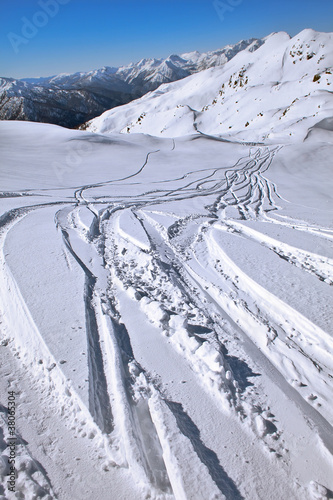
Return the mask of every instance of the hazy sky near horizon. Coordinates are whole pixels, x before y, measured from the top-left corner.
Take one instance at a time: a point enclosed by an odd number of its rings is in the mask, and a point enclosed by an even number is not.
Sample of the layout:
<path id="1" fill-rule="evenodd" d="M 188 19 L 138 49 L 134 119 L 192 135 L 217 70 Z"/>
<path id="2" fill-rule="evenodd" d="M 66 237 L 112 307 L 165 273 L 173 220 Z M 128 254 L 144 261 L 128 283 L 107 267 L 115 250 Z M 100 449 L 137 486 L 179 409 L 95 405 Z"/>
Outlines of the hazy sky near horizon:
<path id="1" fill-rule="evenodd" d="M 333 31 L 333 0 L 280 0 L 272 2 L 257 0 L 62 0 L 1 0 L 0 41 L 0 76 L 19 78 L 27 77 L 48 76 L 64 72 L 86 71 L 104 66 L 119 66 L 150 57 L 165 57 L 171 54 L 197 50 L 201 52 L 216 49 L 243 39 L 265 36 L 274 31 L 286 31 L 293 36 L 303 29 L 310 27 L 318 31 Z"/>

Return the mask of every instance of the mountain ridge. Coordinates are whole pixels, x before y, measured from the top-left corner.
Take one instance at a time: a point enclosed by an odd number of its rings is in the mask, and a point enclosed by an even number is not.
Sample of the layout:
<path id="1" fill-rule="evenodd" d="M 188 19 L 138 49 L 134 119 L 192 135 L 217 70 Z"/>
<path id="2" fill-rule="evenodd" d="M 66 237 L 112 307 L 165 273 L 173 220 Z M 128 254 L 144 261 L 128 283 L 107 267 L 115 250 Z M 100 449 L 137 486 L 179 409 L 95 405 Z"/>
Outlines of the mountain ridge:
<path id="1" fill-rule="evenodd" d="M 264 43 L 261 39 L 251 38 L 217 50 L 203 53 L 193 52 L 179 55 L 173 54 L 164 59 L 142 59 L 138 62 L 117 68 L 105 66 L 96 70 L 68 74 L 64 73 L 47 77 L 19 79 L 0 77 L 0 120 L 24 120 L 51 123 L 73 128 L 99 115 L 108 109 L 122 105 L 136 99 L 157 88 L 162 84 L 176 81 L 208 68 L 224 64 L 246 47 L 255 50 Z"/>
<path id="2" fill-rule="evenodd" d="M 333 116 L 333 39 L 333 33 L 321 33 L 307 28 L 292 38 L 285 32 L 271 33 L 253 53 L 247 49 L 240 51 L 224 65 L 212 67 L 177 82 L 163 84 L 156 90 L 131 103 L 106 112 L 88 123 L 85 128 L 93 132 L 106 133 L 118 132 L 127 133 L 140 133 L 168 137 L 173 137 L 201 132 L 207 135 L 220 135 L 226 139 L 243 141 L 300 140 L 314 138 L 318 133 L 318 123 Z"/>

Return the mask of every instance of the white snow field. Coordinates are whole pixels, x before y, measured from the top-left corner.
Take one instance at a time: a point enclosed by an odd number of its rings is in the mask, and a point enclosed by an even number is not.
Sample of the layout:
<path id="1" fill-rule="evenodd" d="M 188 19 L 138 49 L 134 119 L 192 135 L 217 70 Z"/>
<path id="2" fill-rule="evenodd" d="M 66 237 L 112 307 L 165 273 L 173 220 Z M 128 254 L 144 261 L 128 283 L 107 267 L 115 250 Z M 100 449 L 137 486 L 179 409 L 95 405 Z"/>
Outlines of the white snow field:
<path id="1" fill-rule="evenodd" d="M 160 133 L 169 121 L 163 99 L 189 105 L 197 113 L 188 92 L 203 100 L 202 88 L 192 87 L 196 81 L 206 82 L 207 96 L 220 78 L 221 85 L 228 66 L 256 58 L 265 67 L 264 48 L 277 37 L 278 55 L 296 43 L 283 34 L 272 35 L 255 53 L 239 54 L 223 67 L 205 71 L 151 93 L 94 121 L 96 133 L 27 122 L 0 122 L 1 172 L 0 259 L 0 499 L 119 500 L 282 500 L 325 500 L 333 498 L 333 389 L 332 288 L 333 281 L 332 158 L 333 152 L 332 91 L 311 80 L 314 67 L 304 85 L 304 97 L 280 130 L 270 110 L 261 128 L 242 127 L 234 135 L 213 124 L 213 118 L 197 119 L 197 131 L 186 114 L 166 128 L 168 137 Z M 300 65 L 316 64 L 322 53 L 332 58 L 332 35 L 306 31 L 301 34 L 316 55 L 290 65 L 290 73 Z M 16 393 L 16 493 L 9 491 L 10 434 L 8 428 L 8 390 Z M 264 102 L 280 108 L 266 77 L 255 72 L 263 87 L 253 90 Z M 146 109 L 147 129 L 136 127 L 127 134 L 127 120 Z M 155 123 L 150 107 L 151 99 L 160 100 Z M 290 79 L 290 87 L 300 96 L 302 84 Z M 331 78 L 328 68 L 319 67 L 323 78 Z M 243 114 L 249 109 L 246 100 L 239 103 Z M 290 89 L 285 89 L 284 98 L 294 99 Z M 269 122 L 274 132 L 264 138 Z"/>

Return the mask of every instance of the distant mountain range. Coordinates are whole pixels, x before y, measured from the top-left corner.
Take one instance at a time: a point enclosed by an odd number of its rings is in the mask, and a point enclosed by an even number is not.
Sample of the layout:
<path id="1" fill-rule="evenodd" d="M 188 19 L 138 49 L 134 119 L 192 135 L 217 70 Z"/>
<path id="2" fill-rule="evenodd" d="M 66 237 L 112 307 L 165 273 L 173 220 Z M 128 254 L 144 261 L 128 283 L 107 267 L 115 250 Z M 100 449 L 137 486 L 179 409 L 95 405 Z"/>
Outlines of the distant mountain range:
<path id="1" fill-rule="evenodd" d="M 118 68 L 104 67 L 94 71 L 69 74 L 62 74 L 45 78 L 32 78 L 22 79 L 0 78 L 0 120 L 24 120 L 56 124 L 67 127 L 73 128 L 99 115 L 105 111 L 141 97 L 147 93 L 156 90 L 161 84 L 173 82 L 179 80 L 206 69 L 224 65 L 239 53 L 245 49 L 251 52 L 257 50 L 266 40 L 253 38 L 248 40 L 243 40 L 234 45 L 230 45 L 218 50 L 205 53 L 193 52 L 180 55 L 172 55 L 165 59 L 144 59 L 139 62 Z"/>
<path id="2" fill-rule="evenodd" d="M 199 133 L 217 136 L 230 141 L 284 142 L 313 139 L 333 142 L 333 33 L 320 33 L 308 28 L 292 38 L 285 32 L 274 33 L 262 40 L 250 43 L 222 65 L 224 54 L 218 59 L 189 55 L 194 65 L 202 60 L 202 70 L 207 63 L 207 69 L 176 82 L 165 84 L 138 100 L 108 111 L 86 124 L 83 128 L 98 133 L 141 133 L 165 137 L 173 137 Z"/>

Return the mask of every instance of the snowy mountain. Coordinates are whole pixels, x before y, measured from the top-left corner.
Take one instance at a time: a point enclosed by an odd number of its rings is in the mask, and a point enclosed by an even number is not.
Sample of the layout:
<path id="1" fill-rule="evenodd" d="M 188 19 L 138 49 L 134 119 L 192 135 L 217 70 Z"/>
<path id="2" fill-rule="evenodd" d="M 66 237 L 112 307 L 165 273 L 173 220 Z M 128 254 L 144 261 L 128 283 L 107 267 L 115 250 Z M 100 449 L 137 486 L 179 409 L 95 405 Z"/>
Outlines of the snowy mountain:
<path id="1" fill-rule="evenodd" d="M 124 83 L 121 90 L 118 80 L 112 85 L 95 84 L 93 78 L 86 84 L 84 77 L 80 83 L 79 77 L 69 79 L 64 77 L 59 85 L 56 81 L 58 77 L 44 81 L 39 84 L 5 78 L 0 78 L 0 120 L 22 120 L 46 122 L 68 127 L 74 127 L 93 117 L 109 108 L 129 102 L 134 98 Z"/>
<path id="2" fill-rule="evenodd" d="M 144 59 L 137 63 L 133 63 L 127 66 L 118 68 L 105 67 L 88 72 L 79 72 L 72 74 L 62 74 L 46 78 L 31 78 L 20 80 L 8 78 L 0 78 L 0 120 L 24 120 L 46 122 L 69 127 L 74 127 L 85 122 L 109 109 L 129 102 L 158 87 L 163 83 L 173 82 L 186 77 L 203 69 L 224 64 L 247 46 L 251 50 L 255 50 L 262 44 L 264 40 L 249 39 L 216 51 L 200 54 L 196 52 L 180 55 L 172 55 L 165 59 Z"/>
<path id="3" fill-rule="evenodd" d="M 118 108 L 106 112 L 88 124 L 88 130 L 103 133 L 113 132 L 144 133 L 169 137 L 180 136 L 197 132 L 222 135 L 225 139 L 260 141 L 285 139 L 289 140 L 315 137 L 318 128 L 332 130 L 330 118 L 333 114 L 333 69 L 333 33 L 320 33 L 307 29 L 292 38 L 284 32 L 270 34 L 254 52 L 253 45 L 249 45 L 221 66 L 214 66 L 212 57 L 212 67 L 177 82 L 163 85 L 140 99 Z M 199 55 L 191 54 L 192 59 L 201 60 Z"/>
<path id="4" fill-rule="evenodd" d="M 45 124 L 3 120 L 0 124 L 1 182 L 0 203 L 0 392 L 5 395 L 15 389 L 19 404 L 16 419 L 21 436 L 16 445 L 17 498 L 43 500 L 94 499 L 209 500 L 330 500 L 333 492 L 332 464 L 333 386 L 332 294 L 333 290 L 332 164 L 333 144 L 313 142 L 255 147 L 199 135 L 168 139 L 140 134 L 102 135 Z M 11 447 L 7 408 L 0 404 L 0 485 L 3 498 L 14 498 L 8 490 L 7 462 Z"/>
<path id="5" fill-rule="evenodd" d="M 251 38 L 253 39 L 243 40 L 234 45 L 228 45 L 222 49 L 201 54 L 198 52 L 185 53 L 180 55 L 171 55 L 166 59 L 143 59 L 139 63 L 130 65 L 126 67 L 119 68 L 116 74 L 123 80 L 128 83 L 133 87 L 134 91 L 142 95 L 149 91 L 153 90 L 162 83 L 167 83 L 179 80 L 198 72 L 211 67 L 220 66 L 224 64 L 234 57 L 237 53 L 247 48 L 251 51 L 255 50 L 263 44 L 265 40 Z"/>

